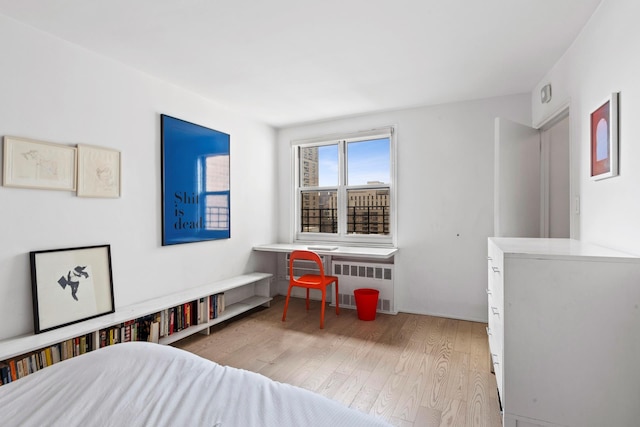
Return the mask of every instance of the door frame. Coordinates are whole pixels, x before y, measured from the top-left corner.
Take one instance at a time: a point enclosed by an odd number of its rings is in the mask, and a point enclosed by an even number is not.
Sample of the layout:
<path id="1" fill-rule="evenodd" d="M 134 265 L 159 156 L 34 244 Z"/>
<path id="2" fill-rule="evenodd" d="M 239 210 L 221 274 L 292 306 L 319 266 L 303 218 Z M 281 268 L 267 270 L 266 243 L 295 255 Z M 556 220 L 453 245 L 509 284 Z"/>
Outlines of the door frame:
<path id="1" fill-rule="evenodd" d="M 571 104 L 569 100 L 558 108 L 536 127 L 541 133 L 541 173 L 540 194 L 541 198 L 540 203 L 541 208 L 540 217 L 540 228 L 542 237 L 549 237 L 549 210 L 550 190 L 549 186 L 550 142 L 545 131 L 547 131 L 554 127 L 557 123 L 567 118 L 569 119 L 569 195 L 570 200 L 566 201 L 570 204 L 569 215 L 569 228 L 570 238 L 575 239 L 579 238 L 579 222 L 577 217 L 579 214 L 579 193 L 576 195 L 576 186 L 574 180 L 574 152 L 572 144 L 572 138 Z"/>

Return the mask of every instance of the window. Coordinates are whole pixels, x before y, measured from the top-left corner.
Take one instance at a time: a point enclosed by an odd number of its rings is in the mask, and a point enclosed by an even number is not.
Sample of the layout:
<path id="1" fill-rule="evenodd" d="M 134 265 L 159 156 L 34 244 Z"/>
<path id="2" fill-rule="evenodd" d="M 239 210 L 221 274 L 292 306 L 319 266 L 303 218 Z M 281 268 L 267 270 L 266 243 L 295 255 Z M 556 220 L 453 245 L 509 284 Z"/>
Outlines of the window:
<path id="1" fill-rule="evenodd" d="M 395 149 L 393 128 L 385 129 L 349 135 L 341 138 L 323 138 L 293 142 L 294 164 L 296 177 L 294 185 L 296 218 L 295 223 L 295 241 L 328 241 L 340 243 L 394 245 L 394 227 L 395 210 L 393 193 L 394 183 L 394 157 Z"/>
<path id="2" fill-rule="evenodd" d="M 204 214 L 205 222 L 204 226 L 206 230 L 230 230 L 229 215 L 229 197 L 230 193 L 229 182 L 229 155 L 212 155 L 205 157 L 205 183 L 205 195 Z"/>

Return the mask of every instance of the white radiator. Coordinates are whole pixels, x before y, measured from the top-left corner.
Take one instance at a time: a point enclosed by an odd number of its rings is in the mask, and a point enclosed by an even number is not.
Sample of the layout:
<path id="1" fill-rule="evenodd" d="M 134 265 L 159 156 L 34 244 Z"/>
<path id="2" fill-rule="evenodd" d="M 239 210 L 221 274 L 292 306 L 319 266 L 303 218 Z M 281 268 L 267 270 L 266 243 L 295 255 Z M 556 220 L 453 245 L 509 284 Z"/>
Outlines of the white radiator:
<path id="1" fill-rule="evenodd" d="M 338 276 L 339 280 L 339 292 L 340 306 L 343 307 L 356 309 L 354 290 L 361 288 L 375 289 L 379 291 L 379 295 L 377 311 L 382 313 L 397 314 L 394 301 L 394 265 L 390 263 L 379 263 L 368 261 L 354 261 L 342 259 L 332 259 L 328 256 L 321 256 L 325 269 L 325 274 Z M 278 264 L 278 277 L 282 282 L 283 287 L 280 293 L 286 295 L 289 277 L 288 272 L 289 254 L 283 254 Z M 305 273 L 318 274 L 318 269 L 314 263 L 306 261 L 296 261 L 295 271 L 296 277 Z M 294 288 L 291 296 L 304 297 L 306 290 L 299 288 Z M 329 291 L 326 296 L 331 305 L 335 305 L 333 291 Z M 311 299 L 319 299 L 319 295 L 312 293 Z"/>
<path id="2" fill-rule="evenodd" d="M 345 307 L 356 308 L 354 289 L 365 288 L 375 289 L 379 291 L 379 295 L 377 311 L 384 313 L 397 314 L 394 302 L 394 265 L 390 264 L 370 262 L 360 262 L 344 260 L 332 260 L 332 275 L 339 277 L 339 291 L 340 305 Z"/>

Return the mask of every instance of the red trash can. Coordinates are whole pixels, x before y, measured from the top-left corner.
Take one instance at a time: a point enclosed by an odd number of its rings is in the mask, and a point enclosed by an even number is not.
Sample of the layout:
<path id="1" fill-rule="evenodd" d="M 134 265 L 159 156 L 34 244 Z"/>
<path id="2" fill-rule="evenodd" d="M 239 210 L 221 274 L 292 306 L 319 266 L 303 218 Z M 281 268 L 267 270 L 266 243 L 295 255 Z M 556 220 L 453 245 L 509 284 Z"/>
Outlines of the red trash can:
<path id="1" fill-rule="evenodd" d="M 354 290 L 358 319 L 366 321 L 370 321 L 375 320 L 379 295 L 379 291 L 375 289 L 362 288 Z"/>

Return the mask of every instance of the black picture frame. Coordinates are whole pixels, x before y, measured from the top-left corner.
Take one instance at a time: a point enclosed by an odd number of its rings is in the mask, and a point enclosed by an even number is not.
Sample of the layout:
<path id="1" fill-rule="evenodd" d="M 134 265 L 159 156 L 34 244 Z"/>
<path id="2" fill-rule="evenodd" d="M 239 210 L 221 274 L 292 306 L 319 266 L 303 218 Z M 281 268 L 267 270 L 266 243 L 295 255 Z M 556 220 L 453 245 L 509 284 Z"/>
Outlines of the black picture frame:
<path id="1" fill-rule="evenodd" d="M 35 251 L 30 252 L 30 262 L 33 306 L 34 332 L 37 334 L 55 329 L 114 312 L 115 308 L 110 245 L 102 245 Z"/>

